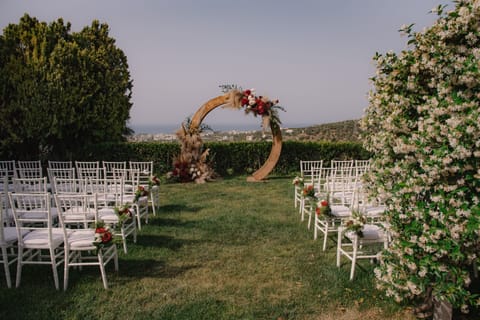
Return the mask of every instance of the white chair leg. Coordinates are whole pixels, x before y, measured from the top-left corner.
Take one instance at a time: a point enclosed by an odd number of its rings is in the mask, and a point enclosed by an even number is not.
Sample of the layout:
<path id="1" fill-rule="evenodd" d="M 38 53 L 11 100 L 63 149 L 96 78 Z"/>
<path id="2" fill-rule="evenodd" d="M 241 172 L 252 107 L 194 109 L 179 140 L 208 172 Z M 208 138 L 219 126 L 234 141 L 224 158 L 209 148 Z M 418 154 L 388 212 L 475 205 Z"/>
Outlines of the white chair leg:
<path id="1" fill-rule="evenodd" d="M 4 267 L 4 271 L 6 279 L 6 283 L 8 288 L 11 288 L 11 279 L 9 267 L 8 256 L 8 251 L 6 247 L 2 247 L 2 254 Z"/>
<path id="2" fill-rule="evenodd" d="M 16 279 L 16 288 L 18 288 L 20 286 L 21 280 L 22 266 L 24 265 L 22 264 L 23 258 L 23 247 L 19 247 L 18 250 L 17 270 Z"/>
<path id="3" fill-rule="evenodd" d="M 350 280 L 353 280 L 354 276 L 356 261 L 358 246 L 358 236 L 354 236 L 354 238 L 352 244 L 353 249 L 352 256 L 352 262 L 350 276 Z"/>
<path id="4" fill-rule="evenodd" d="M 326 222 L 324 232 L 323 247 L 323 251 L 326 251 L 327 246 L 328 234 L 329 222 Z"/>
<path id="5" fill-rule="evenodd" d="M 342 251 L 341 253 L 342 245 L 342 234 L 343 230 L 344 229 L 340 228 L 338 230 L 337 246 L 337 250 L 336 263 L 337 267 L 340 267 L 341 263 L 341 259 Z"/>
<path id="6" fill-rule="evenodd" d="M 101 271 L 101 276 L 104 288 L 107 289 L 108 289 L 108 284 L 105 269 L 104 263 L 102 250 L 100 250 L 97 255 L 99 263 L 100 273 Z"/>
<path id="7" fill-rule="evenodd" d="M 64 260 L 64 291 L 66 291 L 68 287 L 69 275 L 69 264 L 70 260 L 69 259 L 70 257 L 69 250 L 65 249 Z"/>
<path id="8" fill-rule="evenodd" d="M 56 264 L 56 259 L 54 249 L 50 249 L 50 256 L 52 267 L 53 274 L 55 287 L 58 291 L 59 289 L 59 283 L 58 272 Z"/>
<path id="9" fill-rule="evenodd" d="M 115 271 L 117 271 L 118 273 L 119 267 L 118 258 L 118 254 L 116 246 L 115 245 L 114 252 L 114 263 Z"/>

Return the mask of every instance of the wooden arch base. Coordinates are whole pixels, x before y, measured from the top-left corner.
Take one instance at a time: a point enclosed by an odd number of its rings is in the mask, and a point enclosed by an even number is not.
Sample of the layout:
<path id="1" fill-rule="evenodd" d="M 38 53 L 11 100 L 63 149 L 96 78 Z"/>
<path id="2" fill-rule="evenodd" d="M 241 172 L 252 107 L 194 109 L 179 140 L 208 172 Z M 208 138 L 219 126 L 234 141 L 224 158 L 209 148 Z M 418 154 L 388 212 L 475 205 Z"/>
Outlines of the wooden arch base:
<path id="1" fill-rule="evenodd" d="M 266 178 L 273 169 L 278 161 L 281 153 L 282 143 L 282 139 L 281 130 L 270 125 L 272 133 L 272 148 L 269 156 L 263 166 L 253 173 L 251 176 L 247 177 L 247 181 L 256 182 L 261 181 Z M 207 115 L 212 110 L 227 103 L 229 98 L 228 92 L 227 94 L 211 99 L 199 108 L 191 120 L 190 127 L 190 131 L 198 130 L 203 120 Z"/>

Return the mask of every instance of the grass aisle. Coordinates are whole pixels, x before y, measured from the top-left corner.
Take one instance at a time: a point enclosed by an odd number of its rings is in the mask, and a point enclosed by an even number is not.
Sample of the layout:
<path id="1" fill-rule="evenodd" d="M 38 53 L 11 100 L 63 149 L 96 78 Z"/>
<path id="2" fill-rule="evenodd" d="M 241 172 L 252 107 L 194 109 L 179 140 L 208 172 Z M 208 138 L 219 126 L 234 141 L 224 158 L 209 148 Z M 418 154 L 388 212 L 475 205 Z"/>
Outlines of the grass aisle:
<path id="1" fill-rule="evenodd" d="M 160 214 L 150 219 L 140 232 L 137 244 L 130 243 L 128 256 L 121 253 L 119 274 L 115 274 L 111 265 L 108 269 L 109 290 L 103 290 L 98 270 L 94 268 L 71 271 L 68 292 L 55 292 L 50 268 L 25 267 L 21 288 L 8 290 L 3 282 L 0 288 L 0 319 L 262 319 L 406 319 L 396 304 L 390 302 L 374 289 L 372 266 L 366 262 L 352 283 L 348 279 L 349 266 L 345 263 L 340 270 L 335 265 L 335 251 L 333 240 L 327 252 L 322 252 L 320 241 L 313 241 L 313 231 L 308 230 L 293 207 L 293 190 L 290 178 L 273 177 L 265 183 L 246 183 L 244 176 L 200 185 L 190 184 L 170 184 L 161 186 L 161 203 Z"/>

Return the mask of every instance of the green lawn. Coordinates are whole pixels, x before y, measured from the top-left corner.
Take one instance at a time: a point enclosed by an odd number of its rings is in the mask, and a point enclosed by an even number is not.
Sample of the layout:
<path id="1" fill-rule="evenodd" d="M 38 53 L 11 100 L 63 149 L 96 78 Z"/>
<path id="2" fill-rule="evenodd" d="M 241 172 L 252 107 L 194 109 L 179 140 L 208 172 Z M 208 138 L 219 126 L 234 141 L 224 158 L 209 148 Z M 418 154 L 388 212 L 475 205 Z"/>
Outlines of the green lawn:
<path id="1" fill-rule="evenodd" d="M 21 288 L 8 290 L 2 277 L 0 286 L 0 319 L 313 319 L 409 319 L 403 309 L 374 288 L 373 266 L 367 260 L 358 271 L 355 281 L 348 281 L 349 266 L 346 262 L 340 269 L 335 266 L 335 248 L 332 239 L 326 252 L 321 252 L 321 241 L 313 241 L 313 230 L 307 230 L 306 222 L 301 222 L 293 203 L 292 177 L 272 177 L 265 182 L 245 182 L 245 176 L 202 184 L 166 184 L 161 186 L 161 204 L 159 215 L 151 217 L 148 225 L 144 225 L 139 235 L 137 244 L 129 243 L 129 253 L 120 255 L 120 270 L 116 275 L 111 264 L 108 269 L 109 290 L 103 289 L 98 269 L 71 270 L 68 292 L 55 291 L 49 267 L 27 265 L 24 269 Z"/>

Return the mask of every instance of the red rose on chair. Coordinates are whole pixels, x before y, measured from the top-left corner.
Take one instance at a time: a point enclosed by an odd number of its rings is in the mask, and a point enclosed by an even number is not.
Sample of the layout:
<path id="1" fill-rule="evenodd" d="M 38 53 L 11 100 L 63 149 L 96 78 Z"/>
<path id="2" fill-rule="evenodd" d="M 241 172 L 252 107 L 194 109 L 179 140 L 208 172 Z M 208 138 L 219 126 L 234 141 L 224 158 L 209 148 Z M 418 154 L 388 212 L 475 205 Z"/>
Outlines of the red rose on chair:
<path id="1" fill-rule="evenodd" d="M 104 232 L 102 236 L 102 241 L 103 243 L 107 243 L 111 241 L 112 239 L 112 234 L 109 232 Z"/>

